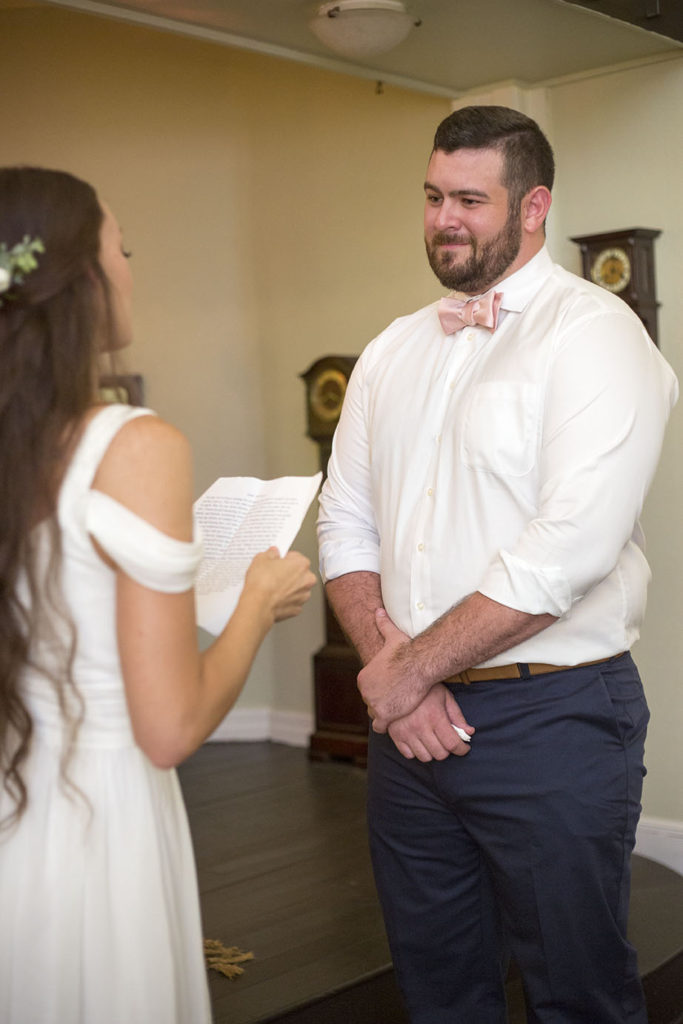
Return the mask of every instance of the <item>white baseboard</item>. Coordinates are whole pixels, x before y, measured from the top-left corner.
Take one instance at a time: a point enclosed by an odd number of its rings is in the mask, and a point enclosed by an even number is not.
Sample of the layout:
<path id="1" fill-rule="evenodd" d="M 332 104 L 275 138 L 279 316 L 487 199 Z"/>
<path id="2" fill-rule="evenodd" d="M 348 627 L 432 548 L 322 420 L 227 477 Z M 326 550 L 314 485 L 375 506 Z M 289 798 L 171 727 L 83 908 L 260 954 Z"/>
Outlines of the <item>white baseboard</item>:
<path id="1" fill-rule="evenodd" d="M 683 822 L 675 820 L 650 817 L 642 817 L 637 830 L 635 852 L 662 864 L 683 875 Z"/>
<path id="2" fill-rule="evenodd" d="M 298 747 L 307 747 L 314 728 L 313 716 L 307 713 L 280 711 L 266 707 L 250 708 L 238 708 L 232 710 L 210 737 L 209 741 L 228 741 L 243 742 L 272 741 Z"/>
<path id="3" fill-rule="evenodd" d="M 298 747 L 308 747 L 311 734 L 315 731 L 315 725 L 313 717 L 310 713 L 290 712 L 274 710 L 271 715 L 271 733 L 270 737 L 272 741 Z"/>
<path id="4" fill-rule="evenodd" d="M 209 738 L 210 741 L 260 741 L 270 739 L 270 725 L 271 709 L 267 707 L 255 707 L 251 708 L 235 708 L 225 718 Z"/>

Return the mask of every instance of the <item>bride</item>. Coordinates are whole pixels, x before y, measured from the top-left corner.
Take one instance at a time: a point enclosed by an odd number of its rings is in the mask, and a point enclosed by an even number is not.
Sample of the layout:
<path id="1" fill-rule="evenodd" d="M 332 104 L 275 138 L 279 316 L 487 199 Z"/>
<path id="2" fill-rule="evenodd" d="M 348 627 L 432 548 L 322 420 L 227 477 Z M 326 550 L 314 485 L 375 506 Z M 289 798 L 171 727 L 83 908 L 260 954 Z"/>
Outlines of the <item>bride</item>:
<path id="1" fill-rule="evenodd" d="M 0 752 L 0 1021 L 7 1024 L 200 1024 L 211 1019 L 204 963 L 195 867 L 185 811 L 174 767 L 199 747 L 231 708 L 245 681 L 256 652 L 274 622 L 298 614 L 315 581 L 307 560 L 302 554 L 265 551 L 252 561 L 238 606 L 221 635 L 203 654 L 197 650 L 193 585 L 202 545 L 193 535 L 191 454 L 185 436 L 147 409 L 97 404 L 99 355 L 131 341 L 131 274 L 116 218 L 89 185 L 66 173 L 25 167 L 0 169 Z"/>

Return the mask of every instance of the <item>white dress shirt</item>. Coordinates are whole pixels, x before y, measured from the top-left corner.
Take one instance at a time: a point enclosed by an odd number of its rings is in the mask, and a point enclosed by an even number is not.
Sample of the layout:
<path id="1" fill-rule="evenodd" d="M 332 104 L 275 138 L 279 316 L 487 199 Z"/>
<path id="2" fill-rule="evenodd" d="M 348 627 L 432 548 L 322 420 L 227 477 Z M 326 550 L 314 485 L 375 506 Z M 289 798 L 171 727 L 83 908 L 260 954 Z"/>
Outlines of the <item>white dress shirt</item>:
<path id="1" fill-rule="evenodd" d="M 325 581 L 355 571 L 379 572 L 386 612 L 412 638 L 474 591 L 523 612 L 558 616 L 549 628 L 482 664 L 534 662 L 568 665 L 609 656 L 629 648 L 639 635 L 650 574 L 638 518 L 658 461 L 666 422 L 678 393 L 675 376 L 634 313 L 621 299 L 553 264 L 545 248 L 519 270 L 495 287 L 504 294 L 496 332 L 473 326 L 446 337 L 439 323 L 436 303 L 395 321 L 363 351 L 350 379 L 322 493 L 318 526 L 322 575 Z"/>

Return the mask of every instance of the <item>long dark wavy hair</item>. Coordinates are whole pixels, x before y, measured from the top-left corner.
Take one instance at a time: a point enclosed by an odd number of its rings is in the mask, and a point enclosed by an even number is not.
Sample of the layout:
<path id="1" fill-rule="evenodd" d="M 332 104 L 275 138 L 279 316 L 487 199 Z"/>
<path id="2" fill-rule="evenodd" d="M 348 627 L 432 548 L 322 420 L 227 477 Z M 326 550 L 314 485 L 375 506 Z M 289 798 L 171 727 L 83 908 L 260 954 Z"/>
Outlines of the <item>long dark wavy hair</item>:
<path id="1" fill-rule="evenodd" d="M 69 720 L 69 708 L 81 705 L 70 673 L 76 637 L 60 599 L 58 576 L 61 548 L 55 514 L 58 490 L 70 450 L 85 413 L 95 402 L 98 352 L 107 346 L 107 334 L 112 331 L 110 291 L 98 259 L 103 212 L 93 187 L 67 173 L 31 167 L 0 168 L 0 240 L 10 249 L 26 236 L 41 239 L 45 252 L 37 255 L 38 268 L 25 275 L 22 283 L 0 296 L 0 551 L 0 777 L 13 802 L 13 810 L 0 824 L 4 828 L 20 818 L 29 797 L 20 769 L 30 749 L 33 724 L 19 687 L 22 670 L 31 662 L 31 649 L 38 625 L 54 618 L 54 610 L 65 627 L 59 632 L 65 660 L 59 671 L 46 671 L 55 689 L 64 718 Z M 47 562 L 37 557 L 34 526 L 43 521 L 48 523 L 50 556 Z M 29 594 L 28 609 L 18 596 L 19 581 Z M 71 743 L 79 723 L 72 723 Z M 64 770 L 68 749 L 61 761 Z"/>

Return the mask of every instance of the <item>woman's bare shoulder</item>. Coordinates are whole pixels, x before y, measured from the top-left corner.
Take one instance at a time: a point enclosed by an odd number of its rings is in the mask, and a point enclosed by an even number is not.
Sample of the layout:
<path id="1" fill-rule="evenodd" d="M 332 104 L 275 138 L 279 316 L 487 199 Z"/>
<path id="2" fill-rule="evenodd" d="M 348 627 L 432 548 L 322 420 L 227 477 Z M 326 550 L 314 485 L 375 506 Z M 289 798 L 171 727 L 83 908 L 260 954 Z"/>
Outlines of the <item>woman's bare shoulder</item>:
<path id="1" fill-rule="evenodd" d="M 180 430 L 156 415 L 143 415 L 130 420 L 116 434 L 101 461 L 93 482 L 94 489 L 102 491 L 161 529 L 180 539 L 190 539 L 192 535 L 191 513 L 193 490 L 191 449 L 188 440 Z"/>

